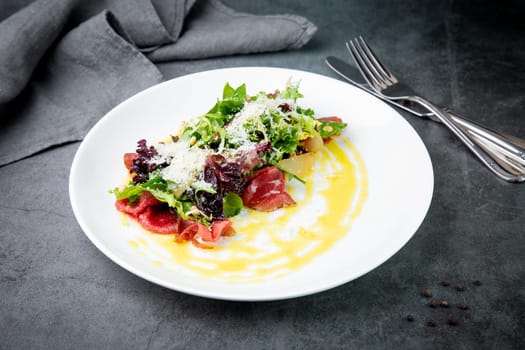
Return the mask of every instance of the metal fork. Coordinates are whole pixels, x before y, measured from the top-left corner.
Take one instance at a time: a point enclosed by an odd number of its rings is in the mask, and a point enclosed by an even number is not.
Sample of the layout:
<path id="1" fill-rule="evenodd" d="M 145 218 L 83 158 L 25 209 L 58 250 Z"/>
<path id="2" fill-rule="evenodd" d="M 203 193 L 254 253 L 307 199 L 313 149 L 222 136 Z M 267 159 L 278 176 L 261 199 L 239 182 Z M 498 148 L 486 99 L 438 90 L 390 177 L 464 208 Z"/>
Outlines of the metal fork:
<path id="1" fill-rule="evenodd" d="M 419 104 L 429 110 L 463 142 L 480 160 L 484 164 L 495 174 L 500 178 L 509 182 L 521 182 L 525 181 L 525 170 L 520 166 L 509 160 L 499 151 L 482 142 L 477 138 L 473 138 L 469 137 L 461 126 L 453 122 L 449 115 L 429 101 L 419 96 L 409 87 L 399 82 L 398 80 L 380 59 L 370 48 L 363 38 L 359 37 L 346 43 L 347 46 L 356 64 L 364 78 L 375 91 L 388 99 L 395 100 L 403 99 Z"/>
<path id="2" fill-rule="evenodd" d="M 496 160 L 504 169 L 508 168 L 511 173 L 525 174 L 525 140 L 496 131 L 461 116 L 447 107 L 440 107 L 452 120 L 455 124 L 459 127 L 478 144 L 481 143 L 497 154 Z M 434 121 L 439 122 L 436 116 L 420 105 L 404 100 L 390 100 L 379 94 L 366 82 L 358 69 L 333 56 L 329 56 L 324 60 L 330 68 L 348 82 L 357 87 L 383 100 L 416 116 L 428 118 Z M 353 79 L 359 79 L 359 76 L 365 83 L 358 82 Z"/>

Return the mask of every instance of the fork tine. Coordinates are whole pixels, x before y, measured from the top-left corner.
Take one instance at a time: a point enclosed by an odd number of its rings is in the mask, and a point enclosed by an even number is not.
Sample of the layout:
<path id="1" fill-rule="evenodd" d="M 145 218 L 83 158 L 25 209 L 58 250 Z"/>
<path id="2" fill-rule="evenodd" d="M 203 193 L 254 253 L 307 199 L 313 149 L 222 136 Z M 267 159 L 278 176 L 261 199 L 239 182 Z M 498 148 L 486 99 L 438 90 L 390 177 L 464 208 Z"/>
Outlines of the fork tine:
<path id="1" fill-rule="evenodd" d="M 360 55 L 363 60 L 366 64 L 369 69 L 380 83 L 383 88 L 385 88 L 391 84 L 390 80 L 383 70 L 378 66 L 376 61 L 373 56 L 371 58 L 367 51 L 362 45 L 359 38 L 354 38 L 353 43 Z"/>
<path id="2" fill-rule="evenodd" d="M 367 56 L 372 62 L 372 63 L 383 76 L 387 79 L 391 81 L 391 83 L 397 83 L 398 81 L 396 77 L 393 74 L 377 55 L 373 51 L 362 36 L 355 40 L 360 43 L 360 47 L 364 50 Z"/>
<path id="3" fill-rule="evenodd" d="M 380 91 L 386 88 L 386 85 L 381 82 L 373 73 L 365 61 L 360 53 L 357 49 L 353 41 L 351 39 L 346 45 L 357 67 L 369 85 L 373 86 L 375 89 Z"/>

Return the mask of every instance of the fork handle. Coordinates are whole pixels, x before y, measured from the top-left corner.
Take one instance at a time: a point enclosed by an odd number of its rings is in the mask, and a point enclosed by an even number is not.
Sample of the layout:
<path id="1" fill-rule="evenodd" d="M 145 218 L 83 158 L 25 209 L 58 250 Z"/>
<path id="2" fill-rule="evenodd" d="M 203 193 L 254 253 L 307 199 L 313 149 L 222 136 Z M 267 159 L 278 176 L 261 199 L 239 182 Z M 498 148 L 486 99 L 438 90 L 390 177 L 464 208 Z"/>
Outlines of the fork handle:
<path id="1" fill-rule="evenodd" d="M 525 165 L 525 140 L 493 130 L 476 122 L 468 120 L 458 116 L 458 114 L 449 110 L 445 109 L 444 110 L 451 118 L 453 122 L 457 125 L 468 130 L 472 134 L 476 134 L 476 136 L 481 137 L 498 146 L 503 148 L 508 151 L 510 157 L 514 158 L 514 160 Z"/>
<path id="2" fill-rule="evenodd" d="M 429 110 L 463 142 L 480 160 L 484 164 L 495 174 L 502 179 L 509 182 L 521 182 L 525 180 L 525 175 L 520 175 L 507 171 L 509 164 L 503 154 L 488 147 L 484 144 L 476 137 L 469 137 L 459 126 L 455 124 L 447 114 L 439 108 L 427 100 L 418 96 L 410 97 L 410 100 L 423 106 Z"/>

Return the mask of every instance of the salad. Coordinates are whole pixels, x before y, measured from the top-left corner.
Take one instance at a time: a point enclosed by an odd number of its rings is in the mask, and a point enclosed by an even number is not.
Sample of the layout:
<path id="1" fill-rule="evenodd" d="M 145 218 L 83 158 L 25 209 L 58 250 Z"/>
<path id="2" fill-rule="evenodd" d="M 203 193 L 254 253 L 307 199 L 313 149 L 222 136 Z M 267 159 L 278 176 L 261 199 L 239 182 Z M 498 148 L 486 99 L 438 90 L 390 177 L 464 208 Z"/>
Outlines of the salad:
<path id="1" fill-rule="evenodd" d="M 348 125 L 337 117 L 316 118 L 313 110 L 299 106 L 297 100 L 304 96 L 299 91 L 299 84 L 289 81 L 282 91 L 278 90 L 271 93 L 261 92 L 254 95 L 247 95 L 245 84 L 235 88 L 226 83 L 223 90 L 223 95 L 207 113 L 184 123 L 179 131 L 165 140 L 152 144 L 143 139 L 138 141 L 136 151 L 124 154 L 124 162 L 129 174 L 129 180 L 125 186 L 115 188 L 111 191 L 116 197 L 116 208 L 136 220 L 142 227 L 151 232 L 163 234 L 174 234 L 176 242 L 190 241 L 198 247 L 209 248 L 224 236 L 233 235 L 235 231 L 229 218 L 238 215 L 244 207 L 261 211 L 271 211 L 297 204 L 286 190 L 286 180 L 306 181 L 301 177 L 305 170 L 312 167 L 312 155 L 333 137 L 339 134 Z"/>

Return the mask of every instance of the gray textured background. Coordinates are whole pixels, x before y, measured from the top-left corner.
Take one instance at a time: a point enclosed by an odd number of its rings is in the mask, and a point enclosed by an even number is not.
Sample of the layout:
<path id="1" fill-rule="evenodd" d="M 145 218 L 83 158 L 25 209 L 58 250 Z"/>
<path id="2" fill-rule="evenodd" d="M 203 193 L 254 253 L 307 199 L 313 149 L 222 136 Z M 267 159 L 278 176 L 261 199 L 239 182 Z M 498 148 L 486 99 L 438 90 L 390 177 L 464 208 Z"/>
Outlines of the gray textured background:
<path id="1" fill-rule="evenodd" d="M 0 349 L 47 348 L 169 348 L 222 349 L 386 348 L 407 349 L 436 348 L 486 348 L 517 349 L 525 347 L 525 185 L 508 184 L 495 179 L 443 126 L 403 114 L 420 135 L 428 149 L 434 165 L 435 181 L 434 197 L 427 217 L 413 239 L 385 264 L 359 279 L 329 291 L 297 299 L 260 303 L 238 303 L 203 299 L 165 289 L 138 278 L 111 262 L 90 243 L 77 224 L 69 205 L 67 186 L 70 165 L 78 144 L 69 144 L 0 168 L 0 191 L 3 199 L 0 205 Z M 307 17 L 319 26 L 319 32 L 305 48 L 295 51 L 160 64 L 160 68 L 166 79 L 206 69 L 247 65 L 275 66 L 301 69 L 335 77 L 322 61 L 326 55 L 346 56 L 344 40 L 357 35 L 365 36 L 392 67 L 424 94 L 436 102 L 449 105 L 490 126 L 525 138 L 525 33 L 524 8 L 519 1 L 480 2 L 458 1 L 270 1 L 226 0 L 234 9 L 255 13 L 294 13 Z M 431 309 L 420 294 L 426 286 L 451 303 L 466 302 L 471 308 L 464 313 L 455 307 Z M 24 1 L 1 0 L 0 19 L 14 10 Z M 465 283 L 466 290 L 462 293 L 438 285 L 442 279 Z M 28 193 L 13 193 L 14 183 L 28 183 Z M 445 323 L 449 315 L 456 315 L 461 323 L 453 328 Z M 426 327 L 425 322 L 429 317 L 437 321 L 437 328 Z M 480 288 L 470 284 L 475 278 L 482 281 Z M 407 313 L 416 317 L 412 323 L 405 320 Z"/>

